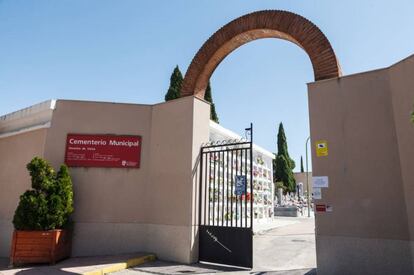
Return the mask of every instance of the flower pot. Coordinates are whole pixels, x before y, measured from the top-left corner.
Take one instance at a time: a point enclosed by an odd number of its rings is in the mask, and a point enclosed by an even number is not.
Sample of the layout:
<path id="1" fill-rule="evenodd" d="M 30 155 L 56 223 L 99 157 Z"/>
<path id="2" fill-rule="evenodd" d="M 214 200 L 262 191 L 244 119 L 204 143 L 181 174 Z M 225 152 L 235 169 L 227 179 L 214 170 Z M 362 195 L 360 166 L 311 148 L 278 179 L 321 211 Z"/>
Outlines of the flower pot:
<path id="1" fill-rule="evenodd" d="M 67 230 L 55 229 L 57 230 L 41 231 L 26 231 L 14 230 L 11 250 L 10 263 L 12 265 L 18 265 L 32 263 L 45 263 L 54 264 L 58 261 L 70 257 L 71 249 L 71 233 Z"/>

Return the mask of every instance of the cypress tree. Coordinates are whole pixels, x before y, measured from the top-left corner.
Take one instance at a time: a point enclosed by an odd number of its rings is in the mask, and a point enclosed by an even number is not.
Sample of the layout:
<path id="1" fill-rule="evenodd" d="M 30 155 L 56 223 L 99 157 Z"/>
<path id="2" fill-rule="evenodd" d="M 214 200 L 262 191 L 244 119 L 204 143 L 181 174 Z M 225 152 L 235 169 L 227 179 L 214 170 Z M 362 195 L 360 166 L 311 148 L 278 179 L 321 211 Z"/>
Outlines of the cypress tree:
<path id="1" fill-rule="evenodd" d="M 295 192 L 296 190 L 296 182 L 294 177 L 293 172 L 289 165 L 289 161 L 286 159 L 284 155 L 278 155 L 276 158 L 276 181 L 279 182 L 283 182 L 284 185 L 287 191 L 291 192 Z"/>
<path id="2" fill-rule="evenodd" d="M 210 103 L 211 104 L 210 113 L 210 119 L 216 122 L 217 123 L 219 123 L 219 120 L 215 109 L 215 105 L 213 102 L 211 90 L 211 86 L 209 81 L 205 92 L 205 94 L 204 99 Z"/>
<path id="3" fill-rule="evenodd" d="M 274 178 L 275 182 L 283 182 L 284 186 L 285 186 L 287 191 L 292 192 L 296 192 L 296 183 L 295 179 L 293 175 L 293 170 L 295 166 L 295 162 L 291 159 L 288 153 L 288 149 L 286 136 L 284 130 L 283 125 L 281 122 L 279 125 L 277 144 L 278 146 L 278 153 L 274 162 L 275 166 L 274 173 Z"/>
<path id="4" fill-rule="evenodd" d="M 286 159 L 289 163 L 289 166 L 293 169 L 295 168 L 295 164 L 294 160 L 290 158 L 288 151 L 287 141 L 284 129 L 282 122 L 279 125 L 277 140 L 278 150 L 278 155 L 282 154 L 283 155 L 284 155 Z"/>
<path id="5" fill-rule="evenodd" d="M 170 78 L 170 85 L 168 90 L 165 96 L 165 101 L 167 101 L 179 98 L 181 97 L 181 87 L 183 80 L 183 76 L 177 64 Z"/>
<path id="6" fill-rule="evenodd" d="M 301 173 L 304 173 L 303 158 L 301 155 L 301 157 L 301 171 L 300 169 Z"/>

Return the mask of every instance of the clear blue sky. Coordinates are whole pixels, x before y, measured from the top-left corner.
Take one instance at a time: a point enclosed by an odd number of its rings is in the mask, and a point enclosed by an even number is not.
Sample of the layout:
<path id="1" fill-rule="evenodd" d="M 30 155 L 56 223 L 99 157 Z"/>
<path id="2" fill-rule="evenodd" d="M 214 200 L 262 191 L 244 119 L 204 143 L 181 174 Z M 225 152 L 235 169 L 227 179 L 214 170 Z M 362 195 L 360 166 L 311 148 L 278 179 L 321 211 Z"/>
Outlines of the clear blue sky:
<path id="1" fill-rule="evenodd" d="M 346 75 L 388 66 L 414 53 L 414 0 L 388 1 L 357 0 L 353 1 L 276 1 L 235 1 L 225 0 L 183 1 L 171 0 L 157 1 L 51 0 L 47 1 L 0 0 L 0 115 L 52 98 L 144 103 L 156 103 L 162 101 L 168 87 L 170 75 L 176 63 L 185 72 L 192 58 L 201 46 L 217 29 L 231 20 L 249 12 L 265 9 L 282 9 L 297 13 L 309 19 L 323 31 L 330 41 Z M 243 129 L 252 121 L 255 125 L 256 143 L 271 151 L 275 151 L 277 126 L 280 121 L 284 123 L 291 156 L 298 162 L 305 149 L 304 142 L 309 134 L 306 83 L 313 81 L 312 67 L 308 57 L 299 47 L 285 41 L 273 39 L 265 39 L 252 42 L 238 49 L 225 59 L 212 76 L 213 95 L 221 124 L 237 132 Z"/>

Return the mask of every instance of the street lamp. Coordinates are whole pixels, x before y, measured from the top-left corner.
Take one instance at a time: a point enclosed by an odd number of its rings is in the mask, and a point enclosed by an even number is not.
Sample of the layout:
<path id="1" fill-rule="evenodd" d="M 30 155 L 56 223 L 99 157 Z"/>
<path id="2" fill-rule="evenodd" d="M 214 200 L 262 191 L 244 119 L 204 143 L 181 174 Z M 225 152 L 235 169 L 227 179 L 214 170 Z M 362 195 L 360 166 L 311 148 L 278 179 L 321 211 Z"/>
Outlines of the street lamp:
<path id="1" fill-rule="evenodd" d="M 310 139 L 310 136 L 309 136 L 306 141 L 306 172 L 307 190 L 307 195 L 308 213 L 308 217 L 310 217 L 310 196 L 309 179 L 308 162 L 308 143 Z"/>

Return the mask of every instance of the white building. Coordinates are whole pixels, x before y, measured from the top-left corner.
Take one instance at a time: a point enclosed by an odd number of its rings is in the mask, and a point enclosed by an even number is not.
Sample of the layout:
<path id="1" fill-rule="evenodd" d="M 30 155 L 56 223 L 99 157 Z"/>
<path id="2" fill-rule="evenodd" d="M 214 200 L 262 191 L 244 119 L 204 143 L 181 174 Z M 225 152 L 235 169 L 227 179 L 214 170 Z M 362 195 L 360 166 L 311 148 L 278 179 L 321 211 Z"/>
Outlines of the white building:
<path id="1" fill-rule="evenodd" d="M 274 154 L 262 148 L 255 144 L 253 144 L 253 207 L 254 223 L 260 223 L 269 221 L 273 216 L 273 202 L 274 194 L 272 161 L 274 158 Z M 212 121 L 210 121 L 210 137 L 209 135 L 210 142 L 234 139 L 238 140 L 242 138 L 241 136 L 231 131 Z"/>

